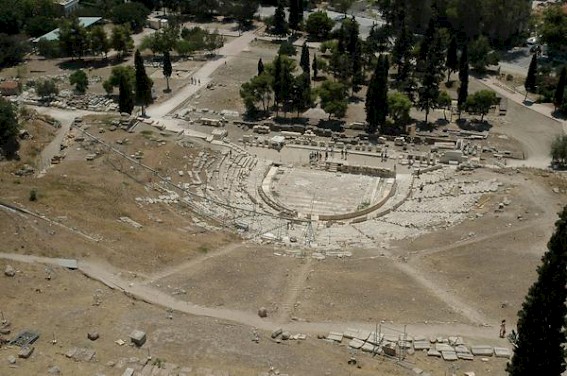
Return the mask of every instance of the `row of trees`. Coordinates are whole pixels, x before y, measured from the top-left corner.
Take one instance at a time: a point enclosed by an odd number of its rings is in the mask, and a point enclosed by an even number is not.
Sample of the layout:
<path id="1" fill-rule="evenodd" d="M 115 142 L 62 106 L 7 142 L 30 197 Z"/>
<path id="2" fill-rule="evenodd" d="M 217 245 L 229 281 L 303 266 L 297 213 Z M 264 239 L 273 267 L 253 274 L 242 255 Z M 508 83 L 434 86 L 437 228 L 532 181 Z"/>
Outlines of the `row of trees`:
<path id="1" fill-rule="evenodd" d="M 378 0 L 377 3 L 393 33 L 403 25 L 409 28 L 411 34 L 421 34 L 425 32 L 431 19 L 438 19 L 443 27 L 458 35 L 460 41 L 473 40 L 482 35 L 486 36 L 493 45 L 502 46 L 511 44 L 528 29 L 530 19 L 531 7 L 530 2 L 523 0 L 509 0 L 505 1 L 499 0 Z"/>
<path id="2" fill-rule="evenodd" d="M 168 26 L 153 34 L 144 38 L 139 48 L 141 50 L 151 50 L 153 54 L 163 54 L 166 52 L 176 51 L 180 56 L 185 56 L 196 51 L 206 51 L 210 53 L 223 46 L 224 42 L 223 36 L 219 34 L 217 30 L 210 32 L 199 27 L 178 29 L 180 27 L 172 26 Z"/>
<path id="3" fill-rule="evenodd" d="M 256 115 L 259 110 L 257 106 L 261 104 L 261 110 L 265 113 L 269 111 L 273 101 L 273 105 L 277 114 L 280 110 L 286 113 L 292 111 L 301 111 L 311 106 L 313 102 L 313 94 L 311 90 L 311 72 L 309 52 L 306 44 L 303 45 L 300 63 L 301 73 L 294 75 L 296 68 L 296 62 L 281 50 L 272 63 L 264 64 L 261 58 L 258 63 L 258 75 L 254 77 L 248 82 L 244 83 L 241 87 L 240 94 L 246 107 L 247 111 L 250 115 Z"/>
<path id="4" fill-rule="evenodd" d="M 113 27 L 110 38 L 102 26 L 95 26 L 87 30 L 84 26 L 82 26 L 77 18 L 70 18 L 72 19 L 61 21 L 58 40 L 50 41 L 42 38 L 38 42 L 37 46 L 39 55 L 49 58 L 62 57 L 81 58 L 88 55 L 107 57 L 109 51 L 112 49 L 116 50 L 120 56 L 128 53 L 133 48 L 134 44 L 129 27 L 124 25 L 118 25 Z"/>
<path id="5" fill-rule="evenodd" d="M 153 82 L 147 75 L 142 57 L 139 50 L 136 50 L 134 62 L 134 67 L 130 66 L 117 66 L 113 68 L 109 77 L 102 85 L 109 95 L 113 92 L 115 87 L 118 87 L 119 93 L 119 112 L 131 113 L 136 103 L 142 107 L 142 115 L 145 116 L 145 108 L 153 102 L 152 91 Z M 166 54 L 168 63 L 164 63 L 164 73 L 168 79 L 171 75 L 171 64 L 169 60 L 169 54 Z"/>

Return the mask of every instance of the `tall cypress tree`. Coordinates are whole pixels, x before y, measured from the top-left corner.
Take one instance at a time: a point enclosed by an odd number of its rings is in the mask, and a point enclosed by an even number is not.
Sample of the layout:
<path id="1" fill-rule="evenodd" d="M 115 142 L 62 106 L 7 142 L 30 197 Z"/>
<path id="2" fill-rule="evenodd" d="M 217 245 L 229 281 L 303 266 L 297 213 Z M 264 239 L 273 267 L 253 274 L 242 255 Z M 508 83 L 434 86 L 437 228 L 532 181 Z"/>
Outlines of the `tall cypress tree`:
<path id="1" fill-rule="evenodd" d="M 375 105 L 378 111 L 377 118 L 378 122 L 383 130 L 386 123 L 386 119 L 389 111 L 387 98 L 388 94 L 388 80 L 389 62 L 388 57 L 386 54 L 382 59 L 381 67 L 379 73 L 377 85 L 378 90 L 377 92 Z"/>
<path id="2" fill-rule="evenodd" d="M 314 55 L 313 62 L 312 61 L 313 76 L 316 80 L 318 76 L 319 67 L 317 57 L 318 56 Z"/>
<path id="3" fill-rule="evenodd" d="M 379 55 L 375 70 L 369 82 L 365 104 L 366 120 L 368 124 L 367 129 L 368 133 L 376 133 L 376 132 L 380 126 L 384 126 L 388 111 L 387 97 L 388 87 L 388 74 L 389 64 L 387 58 L 383 55 Z"/>
<path id="4" fill-rule="evenodd" d="M 458 91 L 458 107 L 459 117 L 464 108 L 468 95 L 469 68 L 467 46 L 465 43 L 462 50 L 459 65 L 459 75 L 460 85 Z"/>
<path id="5" fill-rule="evenodd" d="M 264 69 L 264 65 L 261 57 L 258 62 L 257 71 L 258 69 L 258 76 L 262 74 L 263 73 L 265 68 Z"/>
<path id="6" fill-rule="evenodd" d="M 309 50 L 307 45 L 306 42 L 304 42 L 301 53 L 300 62 L 300 66 L 302 69 L 303 73 L 307 74 L 310 78 L 310 63 Z"/>
<path id="7" fill-rule="evenodd" d="M 299 12 L 300 12 L 299 8 L 299 4 L 297 0 L 289 0 L 289 26 L 291 30 L 297 31 L 299 28 L 300 19 Z"/>
<path id="8" fill-rule="evenodd" d="M 152 102 L 152 97 L 151 92 L 152 82 L 147 75 L 145 69 L 141 55 L 139 51 L 140 50 L 136 50 L 135 57 L 135 93 L 136 101 L 142 108 L 142 116 L 145 116 L 145 107 Z"/>
<path id="9" fill-rule="evenodd" d="M 131 114 L 134 106 L 133 95 L 131 85 L 125 77 L 121 76 L 119 83 L 119 111 Z"/>
<path id="10" fill-rule="evenodd" d="M 163 69 L 163 73 L 166 79 L 167 88 L 166 91 L 168 92 L 170 91 L 169 80 L 172 74 L 172 67 L 170 55 L 169 51 L 165 51 L 164 54 Z"/>
<path id="11" fill-rule="evenodd" d="M 564 98 L 567 75 L 567 67 L 563 66 L 555 92 L 554 97 L 554 105 L 556 110 L 563 104 Z"/>
<path id="12" fill-rule="evenodd" d="M 457 53 L 457 40 L 455 34 L 451 39 L 447 50 L 447 54 L 446 61 L 445 65 L 447 69 L 447 82 L 450 82 L 451 73 L 457 71 L 459 64 Z"/>
<path id="13" fill-rule="evenodd" d="M 281 82 L 282 70 L 282 58 L 279 54 L 275 59 L 273 63 L 274 70 L 273 72 L 272 89 L 274 93 L 274 99 L 276 110 L 276 117 L 279 109 L 279 105 L 282 100 L 282 86 Z"/>
<path id="14" fill-rule="evenodd" d="M 525 81 L 524 86 L 526 90 L 526 99 L 527 97 L 528 92 L 534 92 L 536 88 L 537 63 L 537 55 L 538 54 L 534 53 L 531 60 L 528 71 Z"/>
<path id="15" fill-rule="evenodd" d="M 510 376 L 523 376 L 540 375 L 559 376 L 566 370 L 565 351 L 564 346 L 567 341 L 565 332 L 567 309 L 566 303 L 567 293 L 567 205 L 559 215 L 555 231 L 547 245 L 548 251 L 543 255 L 541 265 L 537 268 L 538 279 L 530 288 L 521 309 L 518 313 L 518 335 L 513 358 L 506 368 Z"/>
<path id="16" fill-rule="evenodd" d="M 288 28 L 288 24 L 285 18 L 285 13 L 282 0 L 280 0 L 275 11 L 273 20 L 273 24 L 272 29 L 274 34 L 281 36 L 287 34 Z"/>

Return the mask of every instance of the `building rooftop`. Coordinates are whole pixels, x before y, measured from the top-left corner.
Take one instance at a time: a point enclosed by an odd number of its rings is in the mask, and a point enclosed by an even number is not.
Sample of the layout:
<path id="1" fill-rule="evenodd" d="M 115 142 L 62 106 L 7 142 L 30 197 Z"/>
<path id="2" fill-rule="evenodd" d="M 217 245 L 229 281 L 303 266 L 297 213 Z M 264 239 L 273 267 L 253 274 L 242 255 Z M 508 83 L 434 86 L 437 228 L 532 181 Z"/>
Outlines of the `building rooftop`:
<path id="1" fill-rule="evenodd" d="M 57 40 L 59 36 L 59 28 L 57 28 L 45 34 L 44 35 L 33 40 L 33 42 L 37 42 L 41 39 L 45 39 L 49 41 Z M 86 28 L 94 24 L 103 18 L 99 17 L 79 17 L 78 19 L 80 24 L 84 27 Z"/>

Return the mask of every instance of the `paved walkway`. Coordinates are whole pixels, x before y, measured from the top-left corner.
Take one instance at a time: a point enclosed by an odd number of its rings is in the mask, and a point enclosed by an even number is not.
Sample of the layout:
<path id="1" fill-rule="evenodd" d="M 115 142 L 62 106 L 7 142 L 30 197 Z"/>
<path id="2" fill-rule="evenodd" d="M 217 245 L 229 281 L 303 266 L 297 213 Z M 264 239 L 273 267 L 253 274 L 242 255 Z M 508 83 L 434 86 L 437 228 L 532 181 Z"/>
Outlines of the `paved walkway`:
<path id="1" fill-rule="evenodd" d="M 494 77 L 484 77 L 486 78 L 479 79 L 479 81 L 503 97 L 507 98 L 515 102 L 558 122 L 563 128 L 563 132 L 567 135 L 567 121 L 557 118 L 553 116 L 554 108 L 548 104 L 544 104 L 534 103 L 530 101 L 524 101 L 525 95 L 514 90 L 506 86 Z"/>
<path id="2" fill-rule="evenodd" d="M 256 36 L 256 30 L 243 33 L 242 35 L 219 49 L 217 53 L 217 58 L 209 61 L 200 68 L 192 77 L 200 82 L 196 85 L 188 84 L 179 91 L 172 97 L 166 101 L 158 104 L 152 105 L 146 110 L 148 116 L 154 118 L 162 118 L 175 110 L 182 105 L 193 95 L 203 87 L 205 87 L 211 80 L 212 73 L 222 65 L 227 64 L 241 52 L 247 48 L 249 44 Z"/>

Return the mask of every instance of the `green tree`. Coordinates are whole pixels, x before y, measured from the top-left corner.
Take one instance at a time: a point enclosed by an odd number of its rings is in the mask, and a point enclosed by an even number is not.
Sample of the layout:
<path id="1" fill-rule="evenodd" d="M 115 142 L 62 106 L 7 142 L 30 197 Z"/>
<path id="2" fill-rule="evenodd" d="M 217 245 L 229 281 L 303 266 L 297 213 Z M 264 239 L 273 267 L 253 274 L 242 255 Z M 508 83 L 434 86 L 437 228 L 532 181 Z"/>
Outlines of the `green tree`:
<path id="1" fill-rule="evenodd" d="M 476 92 L 468 97 L 466 102 L 466 106 L 473 111 L 481 114 L 481 122 L 484 120 L 484 116 L 488 113 L 492 106 L 493 106 L 497 103 L 497 99 L 496 95 L 493 91 L 489 90 L 481 90 Z"/>
<path id="2" fill-rule="evenodd" d="M 262 59 L 263 58 L 259 58 L 259 60 L 257 66 L 258 76 L 262 74 L 264 71 L 265 70 L 264 65 Z"/>
<path id="3" fill-rule="evenodd" d="M 427 123 L 430 110 L 436 108 L 439 95 L 439 85 L 442 79 L 442 73 L 444 66 L 443 51 L 441 37 L 436 29 L 430 24 L 431 31 L 430 29 L 431 36 L 429 39 L 427 53 L 425 57 L 425 70 L 423 73 L 421 86 L 419 89 L 419 94 L 418 107 L 423 111 L 425 111 L 425 122 Z"/>
<path id="4" fill-rule="evenodd" d="M 233 17 L 238 23 L 240 30 L 244 30 L 250 28 L 252 24 L 254 15 L 258 9 L 260 2 L 257 0 L 233 0 L 228 2 L 228 4 L 224 4 L 228 6 L 228 15 Z"/>
<path id="5" fill-rule="evenodd" d="M 125 76 L 121 76 L 119 79 L 119 111 L 122 113 L 126 113 L 131 114 L 133 110 L 134 106 L 134 99 L 132 91 L 132 86 L 130 80 Z"/>
<path id="6" fill-rule="evenodd" d="M 271 88 L 272 76 L 267 72 L 265 71 L 254 77 L 248 82 L 244 83 L 241 87 L 240 91 L 240 95 L 244 102 L 248 115 L 254 115 L 257 111 L 256 105 L 259 101 L 262 105 L 262 109 L 265 113 L 269 109 L 272 96 L 272 86 Z"/>
<path id="7" fill-rule="evenodd" d="M 391 129 L 385 129 L 383 133 L 390 134 L 397 134 L 401 133 L 402 127 L 408 123 L 410 119 L 410 112 L 412 104 L 410 100 L 405 94 L 398 92 L 394 92 L 389 94 L 388 95 L 388 104 L 389 112 L 390 116 L 394 122 L 395 128 Z"/>
<path id="8" fill-rule="evenodd" d="M 36 47 L 39 55 L 44 57 L 47 59 L 59 58 L 63 56 L 60 47 L 59 42 L 55 40 L 49 40 L 45 38 L 41 38 L 36 44 Z"/>
<path id="9" fill-rule="evenodd" d="M 294 80 L 292 73 L 294 69 L 293 61 L 284 55 L 277 55 L 272 66 L 270 70 L 273 78 L 271 83 L 274 94 L 274 100 L 277 112 L 281 104 L 285 114 L 287 111 L 285 103 L 292 99 L 292 91 Z"/>
<path id="10" fill-rule="evenodd" d="M 345 85 L 339 82 L 336 82 L 327 80 L 322 83 L 319 89 L 319 96 L 321 100 L 321 107 L 325 112 L 329 114 L 329 120 L 333 115 L 337 118 L 341 118 L 345 116 L 348 107 L 347 96 L 347 89 Z"/>
<path id="11" fill-rule="evenodd" d="M 461 113 L 465 106 L 468 95 L 469 70 L 469 66 L 467 49 L 467 45 L 465 44 L 462 50 L 459 63 L 459 75 L 460 85 L 458 91 L 458 106 L 459 118 Z"/>
<path id="12" fill-rule="evenodd" d="M 75 86 L 75 91 L 81 94 L 85 93 L 88 87 L 88 79 L 87 74 L 82 70 L 80 69 L 75 71 L 71 74 L 69 78 L 70 84 Z"/>
<path id="13" fill-rule="evenodd" d="M 167 92 L 170 92 L 169 80 L 172 74 L 172 67 L 170 55 L 169 51 L 165 51 L 163 57 L 163 73 L 166 79 L 167 88 L 166 89 Z"/>
<path id="14" fill-rule="evenodd" d="M 375 70 L 369 82 L 365 105 L 366 115 L 366 119 L 368 126 L 367 133 L 375 133 L 380 127 L 385 125 L 387 114 L 388 116 L 388 70 L 389 66 L 387 57 L 383 55 L 380 55 L 377 62 Z"/>
<path id="15" fill-rule="evenodd" d="M 305 26 L 305 30 L 310 36 L 312 38 L 316 40 L 327 40 L 332 29 L 334 25 L 334 21 L 328 16 L 326 12 L 317 11 L 310 14 L 307 19 Z"/>
<path id="16" fill-rule="evenodd" d="M 92 51 L 94 55 L 99 55 L 104 54 L 105 59 L 106 58 L 111 46 L 110 47 L 110 42 L 106 33 L 103 27 L 99 26 L 95 26 L 90 30 L 88 34 L 89 38 L 89 43 L 91 47 L 91 51 Z"/>
<path id="17" fill-rule="evenodd" d="M 179 55 L 184 57 L 188 55 L 190 53 L 195 51 L 194 48 L 193 44 L 189 41 L 185 39 L 181 39 L 177 41 L 175 46 L 174 49 Z"/>
<path id="18" fill-rule="evenodd" d="M 563 167 L 567 166 L 567 135 L 560 135 L 555 138 L 551 145 L 551 149 L 550 154 L 553 161 L 558 163 L 559 165 Z"/>
<path id="19" fill-rule="evenodd" d="M 275 11 L 272 28 L 272 33 L 280 37 L 286 35 L 288 32 L 288 24 L 285 18 L 285 14 L 283 5 L 283 1 L 280 0 Z"/>
<path id="20" fill-rule="evenodd" d="M 37 95 L 44 99 L 48 98 L 52 98 L 58 94 L 59 92 L 57 85 L 53 79 L 47 79 L 37 82 L 35 89 Z"/>
<path id="21" fill-rule="evenodd" d="M 120 4 L 112 8 L 111 13 L 111 20 L 116 24 L 123 25 L 127 25 L 136 33 L 141 31 L 146 23 L 146 20 L 151 11 L 142 4 L 135 2 L 129 2 L 127 3 Z"/>
<path id="22" fill-rule="evenodd" d="M 561 70 L 559 79 L 555 90 L 554 99 L 554 105 L 556 110 L 563 104 L 564 100 L 565 89 L 567 78 L 567 69 L 564 65 Z"/>
<path id="23" fill-rule="evenodd" d="M 122 25 L 116 26 L 112 29 L 111 42 L 111 47 L 119 53 L 119 57 L 123 56 L 130 52 L 133 48 L 134 44 L 129 27 L 126 25 Z"/>
<path id="24" fill-rule="evenodd" d="M 487 38 L 481 35 L 477 39 L 470 43 L 469 60 L 470 65 L 477 71 L 481 72 L 485 72 L 487 65 L 493 65 L 498 64 L 499 59 L 497 53 L 493 51 Z"/>
<path id="25" fill-rule="evenodd" d="M 61 50 L 66 56 L 70 56 L 72 58 L 80 58 L 85 55 L 88 47 L 88 37 L 86 29 L 79 22 L 78 18 L 75 17 L 68 20 L 63 20 L 59 29 L 59 45 Z"/>
<path id="26" fill-rule="evenodd" d="M 300 8 L 299 1 L 297 0 L 289 0 L 289 28 L 295 31 L 299 30 L 300 20 L 300 12 L 304 11 Z"/>
<path id="27" fill-rule="evenodd" d="M 541 36 L 542 42 L 547 44 L 551 51 L 560 51 L 563 47 L 567 45 L 567 16 L 564 12 L 561 5 L 552 5 L 547 7 L 543 14 L 543 20 L 538 30 Z"/>
<path id="28" fill-rule="evenodd" d="M 19 148 L 18 133 L 19 135 L 19 126 L 13 104 L 1 97 L 0 98 L 0 155 L 10 159 L 17 157 L 17 152 Z"/>
<path id="29" fill-rule="evenodd" d="M 443 110 L 444 119 L 447 120 L 446 114 L 446 110 L 450 108 L 452 103 L 452 101 L 451 97 L 447 91 L 441 91 L 437 99 L 437 106 L 438 108 L 442 108 Z"/>
<path id="30" fill-rule="evenodd" d="M 20 36 L 16 36 L 4 34 L 0 33 L 0 68 L 12 66 L 18 64 L 23 61 L 25 55 L 29 49 L 28 44 Z"/>
<path id="31" fill-rule="evenodd" d="M 352 5 L 354 1 L 355 0 L 332 0 L 331 3 L 335 9 L 339 12 L 343 13 L 345 16 Z"/>
<path id="32" fill-rule="evenodd" d="M 525 81 L 524 86 L 526 90 L 526 99 L 527 97 L 528 92 L 534 92 L 536 88 L 537 65 L 537 54 L 534 53 L 531 60 L 528 71 Z"/>
<path id="33" fill-rule="evenodd" d="M 457 38 L 453 35 L 450 41 L 447 51 L 446 61 L 445 65 L 447 69 L 447 83 L 451 82 L 450 81 L 451 73 L 457 71 L 459 67 L 459 62 L 457 54 Z"/>
<path id="34" fill-rule="evenodd" d="M 313 75 L 314 79 L 317 79 L 318 77 L 319 66 L 318 62 L 317 57 L 315 54 L 313 60 L 312 65 Z"/>
<path id="35" fill-rule="evenodd" d="M 134 63 L 135 71 L 135 97 L 136 101 L 142 108 L 142 116 L 146 116 L 145 111 L 145 107 L 152 102 L 152 96 L 151 89 L 153 84 L 149 77 L 147 76 L 142 58 L 139 50 L 136 50 Z"/>
<path id="36" fill-rule="evenodd" d="M 300 60 L 300 64 L 299 64 L 303 72 L 303 73 L 307 74 L 308 77 L 310 77 L 310 62 L 309 49 L 306 42 L 303 43 Z"/>
<path id="37" fill-rule="evenodd" d="M 293 107 L 297 112 L 297 116 L 299 116 L 300 111 L 309 108 L 312 104 L 311 81 L 307 73 L 303 73 L 298 76 L 294 78 L 293 86 L 292 91 L 292 103 Z"/>
<path id="38" fill-rule="evenodd" d="M 291 41 L 292 40 L 285 40 L 281 42 L 278 52 L 279 55 L 294 56 L 297 54 L 296 48 L 295 47 Z"/>
<path id="39" fill-rule="evenodd" d="M 119 86 L 121 81 L 125 80 L 130 88 L 132 88 L 134 84 L 135 80 L 135 71 L 133 67 L 129 66 L 116 66 L 112 68 L 110 76 L 107 80 L 103 82 L 103 86 L 106 92 L 110 95 L 113 91 L 113 88 Z"/>
<path id="40" fill-rule="evenodd" d="M 567 341 L 565 331 L 565 320 L 567 313 L 566 301 L 567 297 L 567 228 L 567 207 L 564 207 L 555 226 L 555 232 L 551 237 L 547 245 L 548 251 L 543 255 L 541 265 L 537 268 L 538 278 L 530 288 L 521 309 L 518 313 L 517 329 L 518 337 L 511 362 L 507 366 L 507 371 L 510 376 L 539 375 L 560 375 L 566 370 L 565 353 L 564 345 Z"/>
<path id="41" fill-rule="evenodd" d="M 398 73 L 396 79 L 399 83 L 406 81 L 409 77 L 411 73 L 412 63 L 413 36 L 406 24 L 404 20 L 401 25 L 394 44 L 392 52 L 393 60 L 398 68 Z"/>

